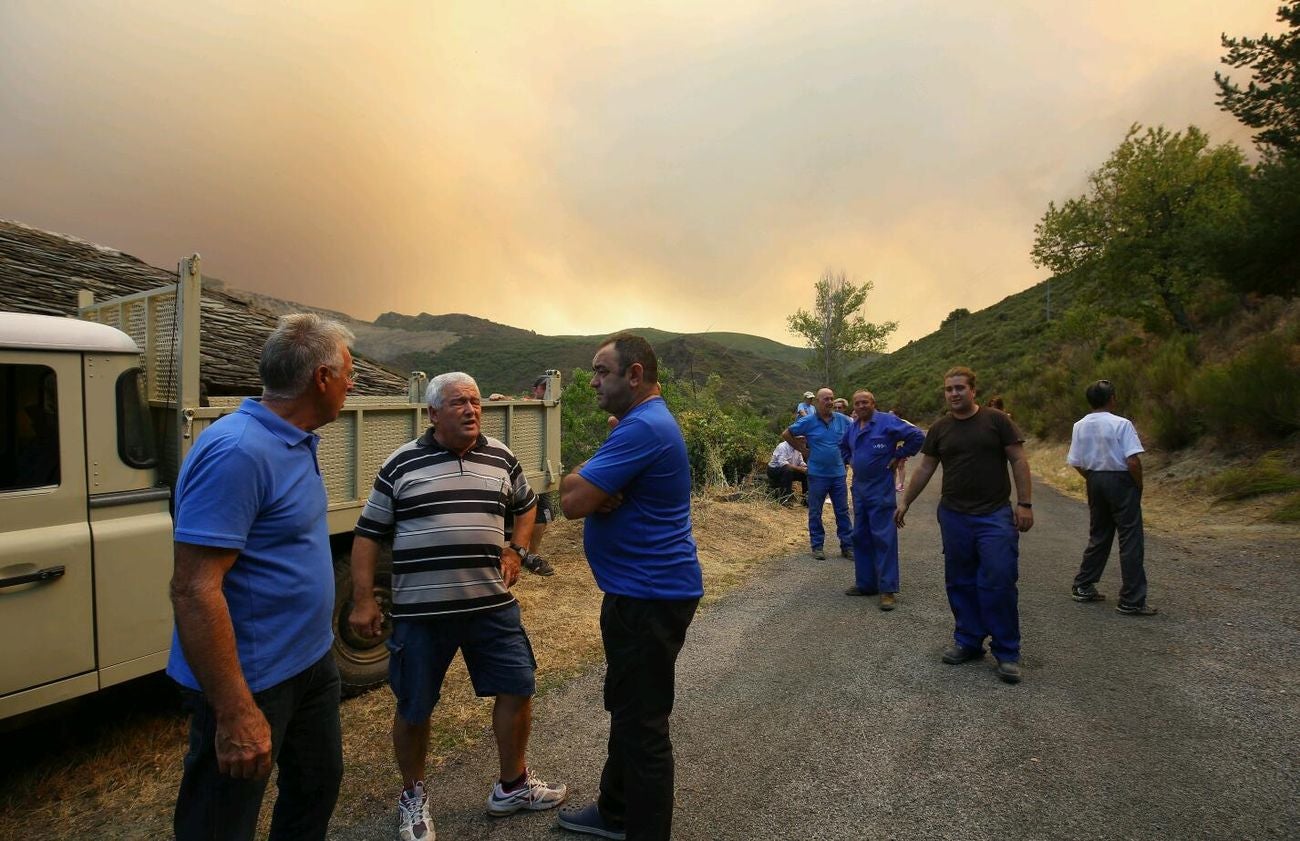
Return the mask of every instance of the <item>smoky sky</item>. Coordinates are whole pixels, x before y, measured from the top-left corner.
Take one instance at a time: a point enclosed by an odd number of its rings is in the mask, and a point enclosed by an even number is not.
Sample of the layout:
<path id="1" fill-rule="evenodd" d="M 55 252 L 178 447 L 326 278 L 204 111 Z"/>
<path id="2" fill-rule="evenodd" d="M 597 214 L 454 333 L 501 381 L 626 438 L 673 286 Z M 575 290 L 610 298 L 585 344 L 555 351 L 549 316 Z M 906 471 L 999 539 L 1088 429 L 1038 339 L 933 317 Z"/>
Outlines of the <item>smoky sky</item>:
<path id="1" fill-rule="evenodd" d="M 6 0 L 0 6 L 0 216 L 115 247 L 165 267 L 197 250 L 207 273 L 236 286 L 370 318 L 384 311 L 465 312 L 549 334 L 595 334 L 644 325 L 675 331 L 733 330 L 798 344 L 784 326 L 788 313 L 811 304 L 813 282 L 827 267 L 874 284 L 865 315 L 900 323 L 891 348 L 930 332 L 954 308 L 980 309 L 1045 278 L 1029 258 L 1034 226 L 1050 202 L 1076 195 L 1133 123 L 1207 129 L 1213 141 L 1249 145 L 1249 133 L 1213 104 L 1221 36 L 1276 32 L 1275 1 L 1230 3 L 1193 0 L 1122 2 L 593 3 L 85 2 Z"/>

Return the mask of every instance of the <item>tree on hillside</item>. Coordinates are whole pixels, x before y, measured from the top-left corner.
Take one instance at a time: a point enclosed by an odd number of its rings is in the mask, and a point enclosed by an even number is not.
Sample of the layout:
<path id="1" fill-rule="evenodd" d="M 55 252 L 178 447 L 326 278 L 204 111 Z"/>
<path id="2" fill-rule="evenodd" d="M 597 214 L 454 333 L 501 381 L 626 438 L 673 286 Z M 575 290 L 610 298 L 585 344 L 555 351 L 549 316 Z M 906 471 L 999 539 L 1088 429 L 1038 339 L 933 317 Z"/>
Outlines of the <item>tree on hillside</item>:
<path id="1" fill-rule="evenodd" d="M 1300 196 L 1300 0 L 1278 8 L 1278 20 L 1290 23 L 1290 31 L 1278 36 L 1263 35 L 1259 39 L 1222 37 L 1222 43 L 1227 52 L 1222 62 L 1236 68 L 1250 67 L 1254 77 L 1244 90 L 1225 75 L 1216 73 L 1215 79 L 1220 89 L 1219 105 L 1251 128 L 1262 129 L 1254 137 L 1263 154 L 1263 160 L 1253 171 L 1248 190 L 1249 207 L 1243 236 L 1222 251 L 1225 270 L 1238 290 L 1293 295 L 1300 290 Z"/>
<path id="2" fill-rule="evenodd" d="M 1224 74 L 1216 72 L 1215 79 L 1220 91 L 1217 103 L 1247 126 L 1262 130 L 1254 136 L 1257 144 L 1283 154 L 1300 154 L 1300 0 L 1292 1 L 1278 8 L 1277 19 L 1290 24 L 1290 30 L 1278 36 L 1264 35 L 1256 39 L 1221 37 L 1222 46 L 1228 51 L 1221 62 L 1235 68 L 1251 67 L 1254 77 L 1244 89 Z"/>
<path id="3" fill-rule="evenodd" d="M 822 377 L 821 383 L 832 387 L 841 386 L 855 365 L 868 353 L 883 352 L 886 339 L 897 327 L 897 322 L 890 321 L 877 324 L 867 321 L 861 310 L 874 284 L 869 280 L 857 285 L 849 282 L 844 272 L 826 269 L 815 283 L 815 304 L 812 311 L 800 309 L 788 317 L 788 326 L 791 332 L 802 337 L 813 353 L 808 366 L 815 375 Z"/>
<path id="4" fill-rule="evenodd" d="M 1245 209 L 1244 187 L 1248 173 L 1241 151 L 1229 143 L 1211 148 L 1208 136 L 1192 125 L 1184 132 L 1171 132 L 1163 127 L 1145 129 L 1135 124 L 1102 167 L 1088 176 L 1088 192 L 1059 206 L 1052 202 L 1036 228 L 1032 253 L 1034 264 L 1060 274 L 1084 269 L 1099 280 L 1114 310 L 1152 314 L 1164 313 L 1151 326 L 1170 321 L 1182 332 L 1195 331 L 1187 306 L 1199 290 L 1219 280 L 1218 244 L 1240 230 Z"/>

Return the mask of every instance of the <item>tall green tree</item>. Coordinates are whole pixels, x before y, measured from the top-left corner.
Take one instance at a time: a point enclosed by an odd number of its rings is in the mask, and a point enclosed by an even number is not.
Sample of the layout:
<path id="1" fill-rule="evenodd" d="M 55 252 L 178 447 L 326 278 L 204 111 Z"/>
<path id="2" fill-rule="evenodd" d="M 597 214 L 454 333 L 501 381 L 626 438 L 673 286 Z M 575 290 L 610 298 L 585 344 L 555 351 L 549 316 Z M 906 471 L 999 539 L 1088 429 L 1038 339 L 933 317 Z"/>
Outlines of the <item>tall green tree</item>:
<path id="1" fill-rule="evenodd" d="M 1258 38 L 1222 36 L 1222 45 L 1227 51 L 1221 62 L 1235 68 L 1251 68 L 1253 78 L 1244 89 L 1225 74 L 1215 72 L 1215 80 L 1219 88 L 1218 105 L 1234 115 L 1245 125 L 1260 130 L 1255 136 L 1256 142 L 1265 148 L 1287 155 L 1300 154 L 1300 0 L 1292 0 L 1277 9 L 1278 21 L 1290 24 L 1290 30 L 1278 36 L 1263 35 Z"/>
<path id="2" fill-rule="evenodd" d="M 1249 173 L 1240 150 L 1230 144 L 1211 147 L 1208 136 L 1193 125 L 1184 132 L 1171 132 L 1162 127 L 1144 129 L 1135 123 L 1107 161 L 1089 176 L 1087 192 L 1058 206 L 1053 201 L 1036 227 L 1032 255 L 1034 264 L 1060 274 L 1084 269 L 1098 280 L 1113 311 L 1143 316 L 1152 327 L 1172 323 L 1180 332 L 1196 331 L 1187 305 L 1200 289 L 1221 279 L 1217 245 L 1240 230 L 1245 209 L 1244 186 Z"/>
<path id="3" fill-rule="evenodd" d="M 1249 127 L 1260 130 L 1254 136 L 1264 158 L 1254 169 L 1248 190 L 1249 207 L 1243 235 L 1222 249 L 1224 270 L 1238 291 L 1293 295 L 1300 291 L 1300 166 L 1300 0 L 1279 7 L 1277 20 L 1291 24 L 1288 32 L 1277 36 L 1264 35 L 1257 39 L 1223 37 L 1224 63 L 1235 68 L 1250 68 L 1253 78 L 1244 89 L 1222 73 L 1214 74 L 1220 90 L 1218 104 Z"/>
<path id="4" fill-rule="evenodd" d="M 810 371 L 821 378 L 821 383 L 834 388 L 845 386 L 849 376 L 868 354 L 884 352 L 887 337 L 898 328 L 895 321 L 876 323 L 867 321 L 862 311 L 867 297 L 874 285 L 870 280 L 857 285 L 850 282 L 844 272 L 826 269 L 815 283 L 815 303 L 812 311 L 800 309 L 787 318 L 789 331 L 802 337 L 814 353 L 809 362 Z"/>

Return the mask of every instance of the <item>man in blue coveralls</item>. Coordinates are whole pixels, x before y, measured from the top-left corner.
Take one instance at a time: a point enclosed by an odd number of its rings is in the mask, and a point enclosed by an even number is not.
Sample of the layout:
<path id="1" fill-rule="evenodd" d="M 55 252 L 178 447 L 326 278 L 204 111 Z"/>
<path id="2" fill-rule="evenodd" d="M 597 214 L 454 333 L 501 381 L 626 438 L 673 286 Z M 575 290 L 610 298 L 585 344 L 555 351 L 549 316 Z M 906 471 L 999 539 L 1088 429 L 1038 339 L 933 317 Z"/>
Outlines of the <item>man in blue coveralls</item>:
<path id="1" fill-rule="evenodd" d="M 879 606 L 882 611 L 894 610 L 899 587 L 899 563 L 897 529 L 894 519 L 896 496 L 894 485 L 894 469 L 899 460 L 917 454 L 924 440 L 924 432 L 893 414 L 877 412 L 874 396 L 868 391 L 860 390 L 853 394 L 854 421 L 840 443 L 842 454 L 853 468 L 852 492 L 854 528 L 855 585 L 846 590 L 846 595 L 855 596 L 879 595 Z"/>
<path id="2" fill-rule="evenodd" d="M 942 653 L 943 662 L 954 665 L 982 659 L 984 638 L 991 638 L 990 648 L 998 662 L 997 677 L 1008 683 L 1020 682 L 1020 638 L 1017 589 L 1019 532 L 1027 532 L 1033 525 L 1031 477 L 1021 434 L 1006 413 L 976 404 L 975 375 L 968 367 L 954 367 L 945 374 L 943 391 L 951 412 L 930 427 L 921 450 L 922 460 L 896 510 L 895 521 L 901 529 L 908 507 L 922 491 L 941 462 L 944 468 L 941 497 L 937 512 L 945 558 L 946 591 L 955 620 L 954 645 Z M 1019 500 L 1013 508 L 1009 501 L 1011 486 L 1006 469 L 1009 462 Z"/>
<path id="3" fill-rule="evenodd" d="M 610 839 L 670 839 L 674 797 L 674 762 L 669 722 L 675 695 L 675 663 L 703 592 L 702 573 L 691 531 L 689 463 L 683 435 L 660 394 L 655 352 L 643 338 L 623 332 L 605 341 L 594 356 L 592 384 L 600 407 L 611 414 L 615 427 L 593 456 L 561 480 L 562 509 L 569 519 L 584 518 L 584 548 L 596 582 L 604 594 L 600 624 L 607 665 L 603 699 L 611 718 L 608 753 L 596 802 L 560 813 L 560 828 Z"/>
<path id="4" fill-rule="evenodd" d="M 809 532 L 813 558 L 825 560 L 824 544 L 825 532 L 822 521 L 824 502 L 829 494 L 835 516 L 841 556 L 851 558 L 852 525 L 849 513 L 846 480 L 845 460 L 840 450 L 840 443 L 851 423 L 848 417 L 833 411 L 834 394 L 830 388 L 821 388 L 816 395 L 816 412 L 798 419 L 782 433 L 782 438 L 796 448 L 808 464 L 808 482 Z"/>

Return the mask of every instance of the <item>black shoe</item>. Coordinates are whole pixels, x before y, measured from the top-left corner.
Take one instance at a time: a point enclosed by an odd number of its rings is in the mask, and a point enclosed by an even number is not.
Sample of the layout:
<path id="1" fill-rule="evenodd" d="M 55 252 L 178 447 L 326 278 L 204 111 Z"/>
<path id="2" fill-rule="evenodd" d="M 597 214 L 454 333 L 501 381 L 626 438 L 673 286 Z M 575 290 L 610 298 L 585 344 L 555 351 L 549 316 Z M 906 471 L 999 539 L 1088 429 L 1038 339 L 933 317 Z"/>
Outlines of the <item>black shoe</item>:
<path id="1" fill-rule="evenodd" d="M 1105 596 L 1097 591 L 1094 585 L 1088 585 L 1081 587 L 1076 586 L 1071 588 L 1071 598 L 1077 602 L 1082 602 L 1105 601 Z"/>
<path id="2" fill-rule="evenodd" d="M 954 645 L 944 651 L 941 658 L 944 663 L 952 665 L 957 665 L 983 658 L 984 652 L 982 648 L 976 649 L 968 648 L 958 645 Z"/>
<path id="3" fill-rule="evenodd" d="M 522 566 L 535 574 L 548 577 L 554 575 L 555 571 L 552 565 L 539 555 L 530 552 L 525 555 L 522 560 Z"/>
<path id="4" fill-rule="evenodd" d="M 999 661 L 995 671 L 999 679 L 1010 684 L 1015 684 L 1021 682 L 1021 675 L 1018 663 L 1014 661 Z"/>
<path id="5" fill-rule="evenodd" d="M 853 554 L 851 548 L 842 546 L 840 550 L 841 557 L 851 560 L 853 559 Z"/>
<path id="6" fill-rule="evenodd" d="M 1136 606 L 1119 603 L 1116 607 L 1117 612 L 1124 615 L 1135 616 L 1153 616 L 1159 613 L 1158 609 L 1144 605 Z"/>
<path id="7" fill-rule="evenodd" d="M 582 808 L 570 808 L 562 810 L 558 815 L 557 822 L 561 828 L 574 832 L 592 835 L 617 841 L 623 841 L 626 837 L 626 833 L 622 828 L 614 826 L 606 822 L 600 813 L 597 804 L 593 802 Z"/>
<path id="8" fill-rule="evenodd" d="M 864 591 L 855 586 L 845 590 L 845 595 L 850 596 L 869 596 L 876 595 L 878 591 Z"/>

